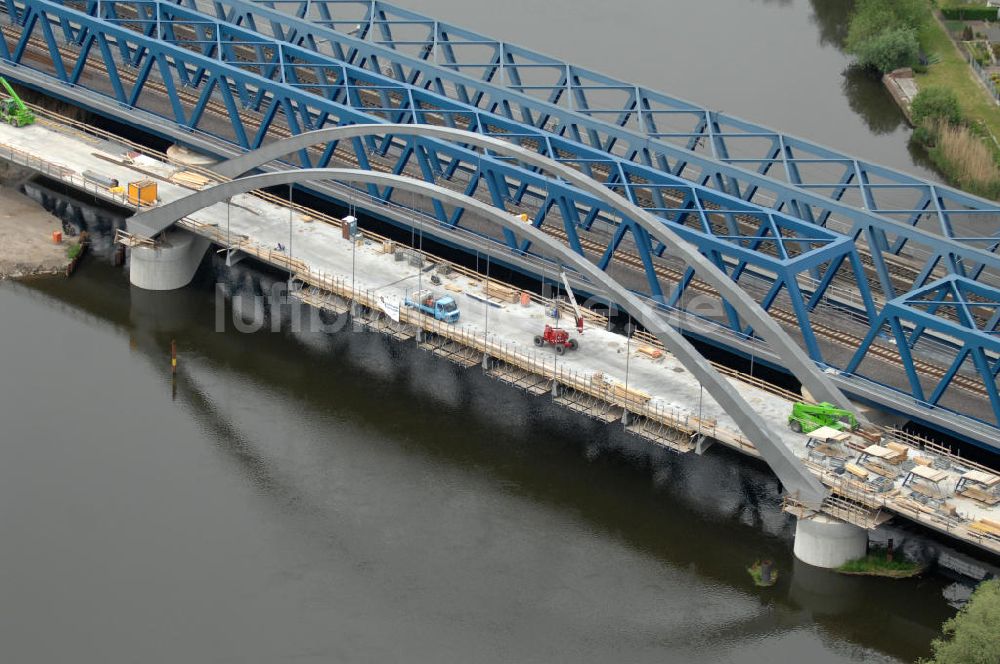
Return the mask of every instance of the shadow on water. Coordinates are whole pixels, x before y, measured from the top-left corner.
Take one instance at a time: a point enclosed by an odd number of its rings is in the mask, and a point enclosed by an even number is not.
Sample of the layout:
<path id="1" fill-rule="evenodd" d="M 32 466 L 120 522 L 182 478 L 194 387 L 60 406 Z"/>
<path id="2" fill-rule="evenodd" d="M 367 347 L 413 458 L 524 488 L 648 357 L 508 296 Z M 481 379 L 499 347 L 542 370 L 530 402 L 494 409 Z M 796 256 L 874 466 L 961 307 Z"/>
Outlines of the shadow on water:
<path id="1" fill-rule="evenodd" d="M 133 288 L 99 247 L 72 280 L 33 282 L 29 288 L 63 307 L 119 328 L 149 362 L 166 364 L 166 349 L 175 337 L 185 360 L 177 382 L 176 397 L 211 434 L 221 454 L 268 496 L 309 524 L 302 538 L 325 529 L 325 499 L 305 487 L 304 479 L 275 467 L 264 443 L 241 431 L 201 378 L 208 373 L 238 376 L 240 386 L 277 392 L 298 405 L 300 419 L 338 421 L 363 427 L 372 445 L 405 446 L 409 453 L 483 479 L 507 492 L 570 515 L 589 529 L 695 577 L 758 599 L 769 611 L 705 628 L 707 637 L 733 641 L 818 624 L 832 638 L 909 660 L 926 654 L 929 642 L 951 610 L 941 595 L 948 582 L 938 575 L 904 582 L 845 577 L 799 564 L 791 556 L 792 523 L 780 510 L 779 485 L 766 468 L 718 446 L 703 457 L 672 455 L 626 434 L 618 427 L 601 425 L 556 407 L 545 397 L 532 397 L 494 382 L 477 368 L 462 370 L 407 343 L 394 342 L 374 333 L 352 333 L 350 328 L 317 340 L 287 331 L 240 334 L 227 324 L 225 332 L 216 332 L 215 281 L 227 281 L 239 292 L 265 292 L 284 276 L 238 266 L 227 270 L 218 258 L 207 258 L 194 286 L 170 293 L 152 293 Z M 761 590 L 754 588 L 745 568 L 757 558 L 772 558 L 781 572 L 777 587 Z M 231 320 L 230 300 L 224 320 Z"/>
<path id="2" fill-rule="evenodd" d="M 857 67 L 850 67 L 843 74 L 842 89 L 852 111 L 860 116 L 869 130 L 874 134 L 889 134 L 907 126 L 905 117 L 879 79 L 869 72 Z"/>

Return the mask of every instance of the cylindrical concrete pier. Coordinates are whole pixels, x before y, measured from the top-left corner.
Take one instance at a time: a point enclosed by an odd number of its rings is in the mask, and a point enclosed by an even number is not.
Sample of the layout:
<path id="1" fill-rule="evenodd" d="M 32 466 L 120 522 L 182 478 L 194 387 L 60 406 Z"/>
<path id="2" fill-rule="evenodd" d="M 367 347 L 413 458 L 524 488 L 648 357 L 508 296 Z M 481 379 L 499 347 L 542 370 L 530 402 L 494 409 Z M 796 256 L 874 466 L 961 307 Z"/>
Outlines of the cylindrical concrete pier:
<path id="1" fill-rule="evenodd" d="M 173 229 L 163 233 L 154 247 L 136 246 L 131 249 L 129 277 L 131 284 L 147 290 L 164 291 L 182 288 L 190 283 L 210 243 L 209 240 L 180 229 Z"/>
<path id="2" fill-rule="evenodd" d="M 851 560 L 866 556 L 868 537 L 867 531 L 861 528 L 825 515 L 818 515 L 807 519 L 800 518 L 797 522 L 794 544 L 794 555 L 801 561 L 813 566 L 830 569 L 836 568 Z"/>

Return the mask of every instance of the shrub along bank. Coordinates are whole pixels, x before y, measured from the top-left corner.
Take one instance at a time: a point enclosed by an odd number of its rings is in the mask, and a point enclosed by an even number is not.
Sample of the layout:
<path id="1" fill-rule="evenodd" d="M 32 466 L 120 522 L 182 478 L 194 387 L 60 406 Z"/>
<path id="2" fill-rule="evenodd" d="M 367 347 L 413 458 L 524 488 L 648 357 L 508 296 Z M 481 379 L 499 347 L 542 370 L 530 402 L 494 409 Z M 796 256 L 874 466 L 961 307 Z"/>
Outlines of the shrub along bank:
<path id="1" fill-rule="evenodd" d="M 939 86 L 930 86 L 920 90 L 912 102 L 911 113 L 916 129 L 911 138 L 925 147 L 930 157 L 948 180 L 963 189 L 990 198 L 1000 198 L 1000 171 L 994 151 L 989 148 L 984 130 L 968 123 L 963 115 L 957 95 L 951 89 Z"/>

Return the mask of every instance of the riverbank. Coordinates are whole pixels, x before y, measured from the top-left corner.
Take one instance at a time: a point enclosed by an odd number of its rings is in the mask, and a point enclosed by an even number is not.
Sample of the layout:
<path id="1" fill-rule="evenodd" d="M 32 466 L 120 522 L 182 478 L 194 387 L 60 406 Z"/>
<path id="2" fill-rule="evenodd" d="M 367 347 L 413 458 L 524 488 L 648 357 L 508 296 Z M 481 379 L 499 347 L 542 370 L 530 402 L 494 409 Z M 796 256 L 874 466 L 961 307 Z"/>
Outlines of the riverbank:
<path id="1" fill-rule="evenodd" d="M 0 279 L 60 274 L 64 274 L 70 261 L 67 252 L 67 244 L 55 244 L 52 238 L 53 231 L 62 231 L 62 222 L 39 206 L 35 201 L 21 193 L 14 187 L 0 184 Z"/>
<path id="2" fill-rule="evenodd" d="M 979 126 L 993 137 L 1000 137 L 1000 109 L 985 89 L 951 37 L 936 8 L 932 13 L 932 20 L 928 22 L 920 36 L 920 42 L 924 50 L 939 57 L 940 61 L 928 66 L 925 72 L 915 72 L 915 80 L 920 89 L 933 86 L 946 88 L 952 90 L 958 98 L 963 116 L 970 125 Z"/>

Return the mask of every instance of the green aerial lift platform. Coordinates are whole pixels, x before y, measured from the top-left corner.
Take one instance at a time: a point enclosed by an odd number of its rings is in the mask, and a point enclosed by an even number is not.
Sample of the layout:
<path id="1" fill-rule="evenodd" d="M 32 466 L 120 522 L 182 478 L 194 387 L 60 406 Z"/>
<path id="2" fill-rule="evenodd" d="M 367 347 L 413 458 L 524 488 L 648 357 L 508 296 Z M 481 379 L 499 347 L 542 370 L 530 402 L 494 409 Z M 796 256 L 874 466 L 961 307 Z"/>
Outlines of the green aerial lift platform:
<path id="1" fill-rule="evenodd" d="M 0 83 L 10 96 L 0 99 L 0 120 L 8 123 L 14 127 L 20 127 L 29 125 L 35 122 L 35 115 L 23 102 L 5 78 L 0 77 Z"/>
<path id="2" fill-rule="evenodd" d="M 858 429 L 859 424 L 855 415 L 849 411 L 838 408 L 832 404 L 824 402 L 817 404 L 811 404 L 803 402 L 798 402 L 793 405 L 792 411 L 788 418 L 788 422 L 791 429 L 798 432 L 809 433 L 823 426 L 830 427 L 841 431 Z"/>

